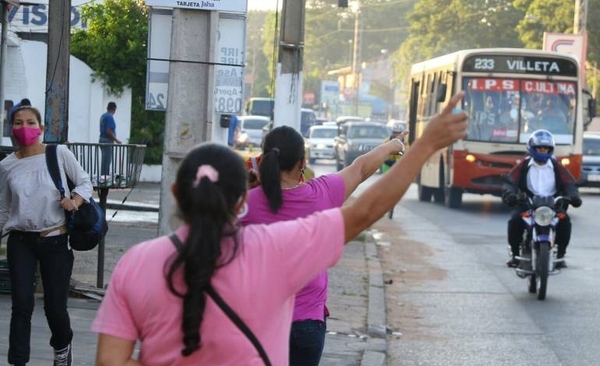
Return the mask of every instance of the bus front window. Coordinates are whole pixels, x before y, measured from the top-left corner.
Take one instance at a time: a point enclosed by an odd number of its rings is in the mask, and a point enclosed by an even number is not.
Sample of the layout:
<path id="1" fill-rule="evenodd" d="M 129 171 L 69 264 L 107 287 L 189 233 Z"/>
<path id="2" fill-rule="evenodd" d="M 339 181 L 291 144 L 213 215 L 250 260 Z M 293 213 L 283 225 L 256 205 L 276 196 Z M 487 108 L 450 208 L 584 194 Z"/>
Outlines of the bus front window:
<path id="1" fill-rule="evenodd" d="M 513 143 L 526 143 L 532 131 L 539 129 L 548 129 L 555 137 L 557 143 L 571 144 L 573 140 L 576 105 L 577 86 L 575 82 L 560 82 L 536 80 L 488 78 L 464 78 L 462 87 L 465 91 L 464 108 L 470 115 L 468 135 L 467 140 L 477 141 Z"/>

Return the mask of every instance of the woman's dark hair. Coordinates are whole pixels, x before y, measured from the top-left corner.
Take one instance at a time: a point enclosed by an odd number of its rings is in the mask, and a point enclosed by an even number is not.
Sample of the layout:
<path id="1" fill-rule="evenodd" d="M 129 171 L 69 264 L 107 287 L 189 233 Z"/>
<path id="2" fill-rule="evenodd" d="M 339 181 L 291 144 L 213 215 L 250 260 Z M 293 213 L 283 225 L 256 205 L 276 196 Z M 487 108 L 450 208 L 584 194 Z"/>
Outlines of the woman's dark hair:
<path id="1" fill-rule="evenodd" d="M 41 126 L 41 115 L 38 109 L 33 107 L 29 105 L 23 105 L 12 111 L 12 112 L 9 119 L 11 126 L 14 124 L 14 116 L 18 113 L 24 111 L 30 111 L 34 114 L 37 119 L 38 122 Z"/>
<path id="2" fill-rule="evenodd" d="M 281 126 L 273 129 L 266 135 L 263 144 L 263 150 L 259 169 L 261 186 L 268 200 L 271 209 L 275 214 L 283 204 L 281 189 L 281 171 L 291 171 L 297 163 L 303 159 L 305 155 L 304 144 L 304 139 L 301 134 L 294 129 L 288 126 Z"/>
<path id="3" fill-rule="evenodd" d="M 188 356 L 201 347 L 200 329 L 206 304 L 205 288 L 209 285 L 214 271 L 232 261 L 238 249 L 236 215 L 235 208 L 240 199 L 247 190 L 247 172 L 242 158 L 226 146 L 212 143 L 204 143 L 192 149 L 183 160 L 178 170 L 176 180 L 176 198 L 180 215 L 189 228 L 189 234 L 182 248 L 168 265 L 166 274 L 169 290 L 183 299 L 182 327 L 184 348 L 182 352 L 182 356 Z M 233 250 L 228 258 L 221 260 L 221 242 L 224 237 L 232 237 L 234 242 Z M 183 291 L 175 287 L 174 276 L 180 269 L 187 288 Z M 198 177 L 200 166 L 217 175 Z"/>

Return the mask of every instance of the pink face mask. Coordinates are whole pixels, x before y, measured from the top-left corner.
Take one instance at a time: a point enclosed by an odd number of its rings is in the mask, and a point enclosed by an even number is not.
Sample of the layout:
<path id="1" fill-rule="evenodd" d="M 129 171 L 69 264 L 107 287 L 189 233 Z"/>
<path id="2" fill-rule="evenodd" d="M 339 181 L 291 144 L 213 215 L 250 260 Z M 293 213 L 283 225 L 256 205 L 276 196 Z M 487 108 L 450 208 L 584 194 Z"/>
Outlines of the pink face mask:
<path id="1" fill-rule="evenodd" d="M 25 127 L 20 128 L 12 130 L 12 134 L 16 139 L 20 147 L 21 146 L 30 146 L 34 144 L 39 141 L 39 137 L 41 134 L 41 129 L 38 127 L 33 128 Z"/>

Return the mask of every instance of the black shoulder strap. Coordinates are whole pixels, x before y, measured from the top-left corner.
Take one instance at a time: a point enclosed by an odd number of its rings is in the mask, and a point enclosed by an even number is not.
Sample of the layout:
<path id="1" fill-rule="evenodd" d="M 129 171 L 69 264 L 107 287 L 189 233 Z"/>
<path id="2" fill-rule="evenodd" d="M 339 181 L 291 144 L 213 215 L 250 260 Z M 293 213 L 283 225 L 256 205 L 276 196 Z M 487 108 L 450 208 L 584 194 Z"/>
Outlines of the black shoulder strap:
<path id="1" fill-rule="evenodd" d="M 65 197 L 65 192 L 60 174 L 58 162 L 57 151 L 57 145 L 50 144 L 52 145 L 46 145 L 45 152 L 46 164 L 50 175 L 56 187 L 59 191 L 61 195 L 61 199 Z"/>
<path id="2" fill-rule="evenodd" d="M 257 338 L 247 326 L 214 289 L 209 284 L 205 290 L 207 293 L 230 319 L 244 334 L 251 342 L 259 354 L 266 366 L 270 366 L 272 365 L 265 351 Z M 174 233 L 169 236 L 176 249 L 180 251 L 183 245 L 179 239 Z"/>

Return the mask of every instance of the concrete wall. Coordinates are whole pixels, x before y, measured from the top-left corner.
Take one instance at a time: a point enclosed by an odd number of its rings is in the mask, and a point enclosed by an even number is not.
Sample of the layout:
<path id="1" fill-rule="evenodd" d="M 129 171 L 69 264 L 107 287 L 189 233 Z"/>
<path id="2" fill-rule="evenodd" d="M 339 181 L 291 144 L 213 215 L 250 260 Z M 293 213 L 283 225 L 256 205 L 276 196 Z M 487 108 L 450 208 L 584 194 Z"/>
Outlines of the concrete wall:
<path id="1" fill-rule="evenodd" d="M 148 182 L 157 183 L 161 182 L 162 172 L 162 165 L 143 165 L 142 168 L 139 180 L 142 182 Z"/>
<path id="2" fill-rule="evenodd" d="M 117 126 L 117 135 L 124 143 L 128 142 L 131 129 L 131 89 L 126 89 L 119 97 L 110 95 L 100 80 L 93 80 L 93 70 L 79 59 L 71 56 L 70 60 L 69 121 L 69 129 L 68 138 L 70 142 L 98 142 L 99 130 L 99 119 L 109 101 L 114 101 L 117 105 L 117 111 L 115 115 Z M 23 98 L 28 97 L 31 101 L 33 106 L 39 109 L 44 117 L 45 103 L 46 69 L 47 47 L 45 43 L 41 42 L 21 40 L 12 34 L 8 43 L 5 94 L 5 100 L 17 103 Z M 4 136 L 0 145 L 11 145 L 10 139 Z"/>

